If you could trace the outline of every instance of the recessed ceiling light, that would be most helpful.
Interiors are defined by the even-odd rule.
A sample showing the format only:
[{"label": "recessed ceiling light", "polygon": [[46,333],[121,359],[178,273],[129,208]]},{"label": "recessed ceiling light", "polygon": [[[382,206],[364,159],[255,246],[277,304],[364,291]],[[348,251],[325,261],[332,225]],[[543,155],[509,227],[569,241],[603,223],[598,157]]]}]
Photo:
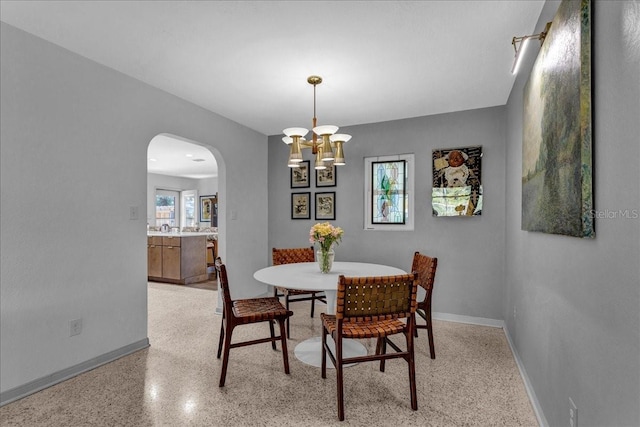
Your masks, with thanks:
[{"label": "recessed ceiling light", "polygon": [[189,158],[194,156],[192,155],[194,154],[186,154],[186,157],[190,157]]},{"label": "recessed ceiling light", "polygon": [[149,158],[148,160],[152,162],[156,162],[158,160],[154,158]]}]

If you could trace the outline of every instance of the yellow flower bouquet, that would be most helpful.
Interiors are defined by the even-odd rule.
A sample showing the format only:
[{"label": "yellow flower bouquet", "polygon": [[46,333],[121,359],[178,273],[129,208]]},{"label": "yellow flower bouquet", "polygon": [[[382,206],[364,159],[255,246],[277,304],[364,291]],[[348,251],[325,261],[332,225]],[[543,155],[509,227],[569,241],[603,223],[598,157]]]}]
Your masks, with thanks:
[{"label": "yellow flower bouquet", "polygon": [[327,273],[331,270],[334,254],[332,247],[334,244],[338,245],[342,238],[344,232],[342,228],[333,226],[328,222],[323,223],[318,223],[311,227],[309,241],[313,244],[318,243],[320,248],[317,253],[318,262],[322,273]]}]

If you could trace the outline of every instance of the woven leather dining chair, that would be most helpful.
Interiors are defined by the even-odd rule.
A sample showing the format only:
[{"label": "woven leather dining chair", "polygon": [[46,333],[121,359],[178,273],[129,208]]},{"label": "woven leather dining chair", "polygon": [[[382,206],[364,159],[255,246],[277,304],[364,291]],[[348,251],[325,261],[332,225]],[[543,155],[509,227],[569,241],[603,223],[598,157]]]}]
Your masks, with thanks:
[{"label": "woven leather dining chair", "polygon": [[[326,303],[326,298],[322,291],[316,291],[298,290],[275,286],[274,289],[274,296],[278,298],[284,296],[285,300],[285,307],[288,311],[291,302],[311,301],[311,308],[310,317],[314,318],[315,304],[316,300]],[[272,248],[272,261],[273,265],[277,265],[294,263],[311,262],[315,260],[313,247],[305,247],[301,248]],[[286,320],[287,336],[291,337],[289,319]]]},{"label": "woven leather dining chair", "polygon": [[435,351],[433,335],[431,305],[433,289],[438,259],[421,254],[417,250],[414,254],[411,271],[418,273],[418,283],[426,292],[425,296],[422,301],[418,301],[416,313],[426,321],[426,324],[420,324],[416,321],[415,337],[418,337],[418,329],[427,329],[430,354],[431,359],[435,359]]},{"label": "woven leather dining chair", "polygon": [[[340,274],[337,289],[336,315],[322,314],[322,351],[321,374],[322,378],[326,378],[326,359],[328,355],[336,369],[337,385],[338,417],[340,421],[344,420],[343,368],[345,364],[380,360],[380,370],[384,372],[384,364],[387,359],[402,358],[408,363],[411,404],[412,410],[417,410],[417,397],[415,375],[414,344],[414,336],[417,284],[417,274],[412,274],[372,277],[346,277]],[[376,354],[344,358],[343,349],[343,338],[359,339],[368,338],[377,338]],[[406,340],[406,351],[402,350],[387,337],[403,333]],[[331,336],[335,343],[335,355],[327,343],[327,335]],[[387,344],[396,351],[386,354]]]},{"label": "woven leather dining chair", "polygon": [[[217,355],[218,360],[224,351],[219,387],[223,387],[225,382],[230,350],[232,348],[268,342],[272,343],[272,348],[276,351],[276,343],[279,339],[282,344],[282,351],[285,373],[290,374],[288,359],[286,331],[284,323],[293,313],[285,308],[276,297],[231,300],[228,280],[225,266],[218,257],[216,261],[216,267],[222,292],[223,311]],[[237,326],[257,323],[267,322],[270,329],[270,337],[239,342],[231,343],[233,330]],[[275,337],[274,321],[279,322],[280,335]]]}]

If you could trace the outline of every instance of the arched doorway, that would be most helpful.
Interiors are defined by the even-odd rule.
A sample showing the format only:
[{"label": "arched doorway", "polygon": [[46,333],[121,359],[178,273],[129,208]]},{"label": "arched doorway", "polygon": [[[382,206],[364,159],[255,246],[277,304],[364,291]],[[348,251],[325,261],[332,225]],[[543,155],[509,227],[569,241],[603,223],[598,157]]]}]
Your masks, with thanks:
[{"label": "arched doorway", "polygon": [[[210,280],[214,278],[213,289],[215,289],[215,273],[212,265],[216,252],[219,256],[224,233],[218,233],[221,218],[216,214],[220,211],[217,204],[219,193],[224,192],[221,188],[219,162],[220,154],[215,148],[190,140],[170,134],[159,134],[150,141],[147,150],[147,204],[148,248],[148,264],[149,280],[190,285],[198,287],[198,283],[206,289],[211,285]],[[205,270],[208,274],[203,278],[201,268],[200,251],[186,259],[186,248],[177,249],[181,254],[182,268],[177,267],[178,272],[171,271],[172,259],[167,259],[169,252],[166,247],[155,247],[163,236],[168,238],[180,236],[183,243],[195,241],[190,237],[205,236],[211,249],[206,251],[204,262],[210,264]],[[184,266],[189,263],[195,263],[197,267],[187,269]]]}]

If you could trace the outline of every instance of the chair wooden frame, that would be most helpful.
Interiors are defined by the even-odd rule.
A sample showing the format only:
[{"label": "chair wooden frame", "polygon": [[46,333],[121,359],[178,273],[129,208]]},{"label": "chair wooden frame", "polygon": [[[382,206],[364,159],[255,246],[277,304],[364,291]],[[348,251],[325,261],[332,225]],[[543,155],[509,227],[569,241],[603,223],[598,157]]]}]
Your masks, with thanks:
[{"label": "chair wooden frame", "polygon": [[[345,364],[374,361],[380,361],[380,371],[384,372],[386,359],[402,358],[408,363],[411,406],[413,410],[417,410],[417,396],[415,374],[414,336],[417,284],[417,273],[401,275],[370,277],[346,277],[340,274],[337,291],[336,315],[322,314],[322,351],[321,374],[322,378],[326,378],[326,360],[328,355],[336,369],[337,385],[338,417],[340,421],[344,420],[344,393],[343,368]],[[343,350],[343,338],[377,338],[376,352],[372,355],[344,357]],[[406,340],[406,350],[402,351],[396,344],[389,340],[389,336],[403,333]],[[335,355],[327,343],[328,334],[333,338],[335,345]],[[387,344],[396,351],[392,353],[386,354]]]},{"label": "chair wooden frame", "polygon": [[[281,341],[285,374],[290,374],[288,358],[286,329],[284,323],[293,313],[285,308],[278,299],[273,297],[232,300],[230,294],[228,279],[225,265],[217,257],[216,262],[216,268],[222,292],[223,310],[217,356],[219,360],[224,351],[219,387],[224,387],[229,359],[230,349],[238,347],[268,342],[272,343],[272,348],[276,351],[276,341]],[[270,331],[270,337],[239,342],[231,343],[233,330],[236,326],[257,323],[268,322]],[[274,325],[275,320],[279,323],[280,335],[275,336]]]},{"label": "chair wooden frame", "polygon": [[[285,297],[285,307],[288,311],[291,303],[306,301],[311,301],[311,308],[310,317],[314,318],[315,306],[315,300],[320,301],[326,304],[326,297],[322,291],[317,291],[297,290],[276,286],[274,289],[274,297]],[[292,263],[315,262],[315,252],[313,247],[304,247],[302,248],[272,248],[272,261],[273,265],[279,265]],[[291,337],[289,318],[286,322],[287,336]]]},{"label": "chair wooden frame", "polygon": [[438,259],[421,254],[417,250],[414,254],[411,270],[418,273],[418,283],[426,292],[424,299],[418,302],[416,313],[425,320],[426,324],[419,324],[416,319],[415,337],[418,337],[418,329],[427,329],[430,354],[431,359],[435,359],[435,350],[432,323],[432,313],[431,309],[432,295]]}]

